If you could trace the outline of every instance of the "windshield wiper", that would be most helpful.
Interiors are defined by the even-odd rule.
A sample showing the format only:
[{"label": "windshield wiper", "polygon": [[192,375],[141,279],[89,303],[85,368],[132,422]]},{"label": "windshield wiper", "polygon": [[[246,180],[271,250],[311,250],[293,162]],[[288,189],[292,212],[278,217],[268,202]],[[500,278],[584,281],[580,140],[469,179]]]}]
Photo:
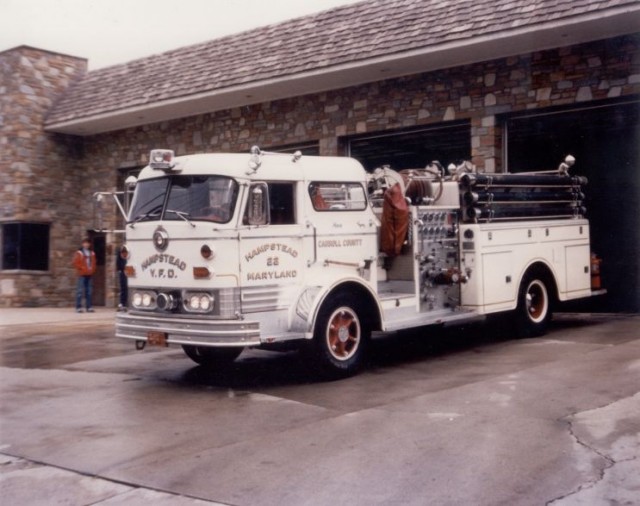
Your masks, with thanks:
[{"label": "windshield wiper", "polygon": [[176,210],[166,209],[164,214],[169,213],[173,213],[175,214],[195,228],[195,224],[190,221],[188,217],[191,215],[187,212],[180,211]]},{"label": "windshield wiper", "polygon": [[135,224],[145,219],[155,217],[160,217],[161,205],[153,208],[149,211],[145,213],[139,215],[133,220],[127,223],[133,228],[134,224]]}]

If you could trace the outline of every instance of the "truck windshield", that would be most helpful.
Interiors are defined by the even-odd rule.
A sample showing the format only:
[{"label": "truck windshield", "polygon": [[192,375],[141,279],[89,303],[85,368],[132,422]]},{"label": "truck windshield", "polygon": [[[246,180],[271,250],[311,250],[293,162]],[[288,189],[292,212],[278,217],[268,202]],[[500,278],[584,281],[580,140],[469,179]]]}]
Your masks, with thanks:
[{"label": "truck windshield", "polygon": [[153,220],[203,220],[226,224],[231,218],[235,208],[238,192],[238,183],[232,179],[220,176],[196,176],[177,175],[168,177],[139,181],[136,187],[129,218],[130,222]]}]

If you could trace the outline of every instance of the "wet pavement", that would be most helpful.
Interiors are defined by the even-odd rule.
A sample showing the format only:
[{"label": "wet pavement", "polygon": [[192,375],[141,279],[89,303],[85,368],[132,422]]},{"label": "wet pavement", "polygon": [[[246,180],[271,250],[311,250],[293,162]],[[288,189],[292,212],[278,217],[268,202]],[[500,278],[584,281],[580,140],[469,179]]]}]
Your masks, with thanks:
[{"label": "wet pavement", "polygon": [[69,310],[0,311],[0,488],[6,504],[230,504],[234,505],[417,504],[555,504],[637,504],[640,481],[640,315],[558,315],[546,337],[515,341],[500,326],[490,325],[390,337],[375,343],[369,366],[357,377],[335,382],[316,381],[296,354],[249,350],[227,371],[208,371],[190,362],[179,349],[136,351],[131,344],[113,339],[113,311],[77,315]]}]

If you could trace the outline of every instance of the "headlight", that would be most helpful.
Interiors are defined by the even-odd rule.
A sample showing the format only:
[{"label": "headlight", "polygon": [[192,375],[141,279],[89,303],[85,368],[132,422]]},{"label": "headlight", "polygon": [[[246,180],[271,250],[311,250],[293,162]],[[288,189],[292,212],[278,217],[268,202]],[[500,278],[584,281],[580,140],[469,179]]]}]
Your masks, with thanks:
[{"label": "headlight", "polygon": [[189,312],[206,313],[210,312],[213,308],[214,302],[214,298],[210,293],[196,292],[185,293],[184,299],[184,309]]},{"label": "headlight", "polygon": [[200,301],[200,306],[203,311],[209,311],[209,310],[211,307],[211,299],[208,297],[202,297]]},{"label": "headlight", "polygon": [[152,310],[157,308],[157,298],[156,293],[152,291],[136,290],[132,295],[132,306],[137,309],[141,309]]},{"label": "headlight", "polygon": [[189,298],[189,308],[193,310],[199,310],[200,308],[200,297],[196,295],[194,295]]}]

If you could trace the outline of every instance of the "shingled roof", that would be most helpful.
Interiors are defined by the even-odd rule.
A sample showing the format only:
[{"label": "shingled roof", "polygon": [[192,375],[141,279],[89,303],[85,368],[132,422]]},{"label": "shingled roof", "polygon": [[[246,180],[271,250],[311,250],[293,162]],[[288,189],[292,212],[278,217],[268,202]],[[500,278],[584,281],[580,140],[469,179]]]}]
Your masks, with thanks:
[{"label": "shingled roof", "polygon": [[640,3],[635,0],[369,0],[163,53],[122,64],[89,72],[64,95],[50,111],[45,125],[48,130],[79,134],[88,134],[258,102],[330,89],[535,50],[572,44],[636,31]]}]

